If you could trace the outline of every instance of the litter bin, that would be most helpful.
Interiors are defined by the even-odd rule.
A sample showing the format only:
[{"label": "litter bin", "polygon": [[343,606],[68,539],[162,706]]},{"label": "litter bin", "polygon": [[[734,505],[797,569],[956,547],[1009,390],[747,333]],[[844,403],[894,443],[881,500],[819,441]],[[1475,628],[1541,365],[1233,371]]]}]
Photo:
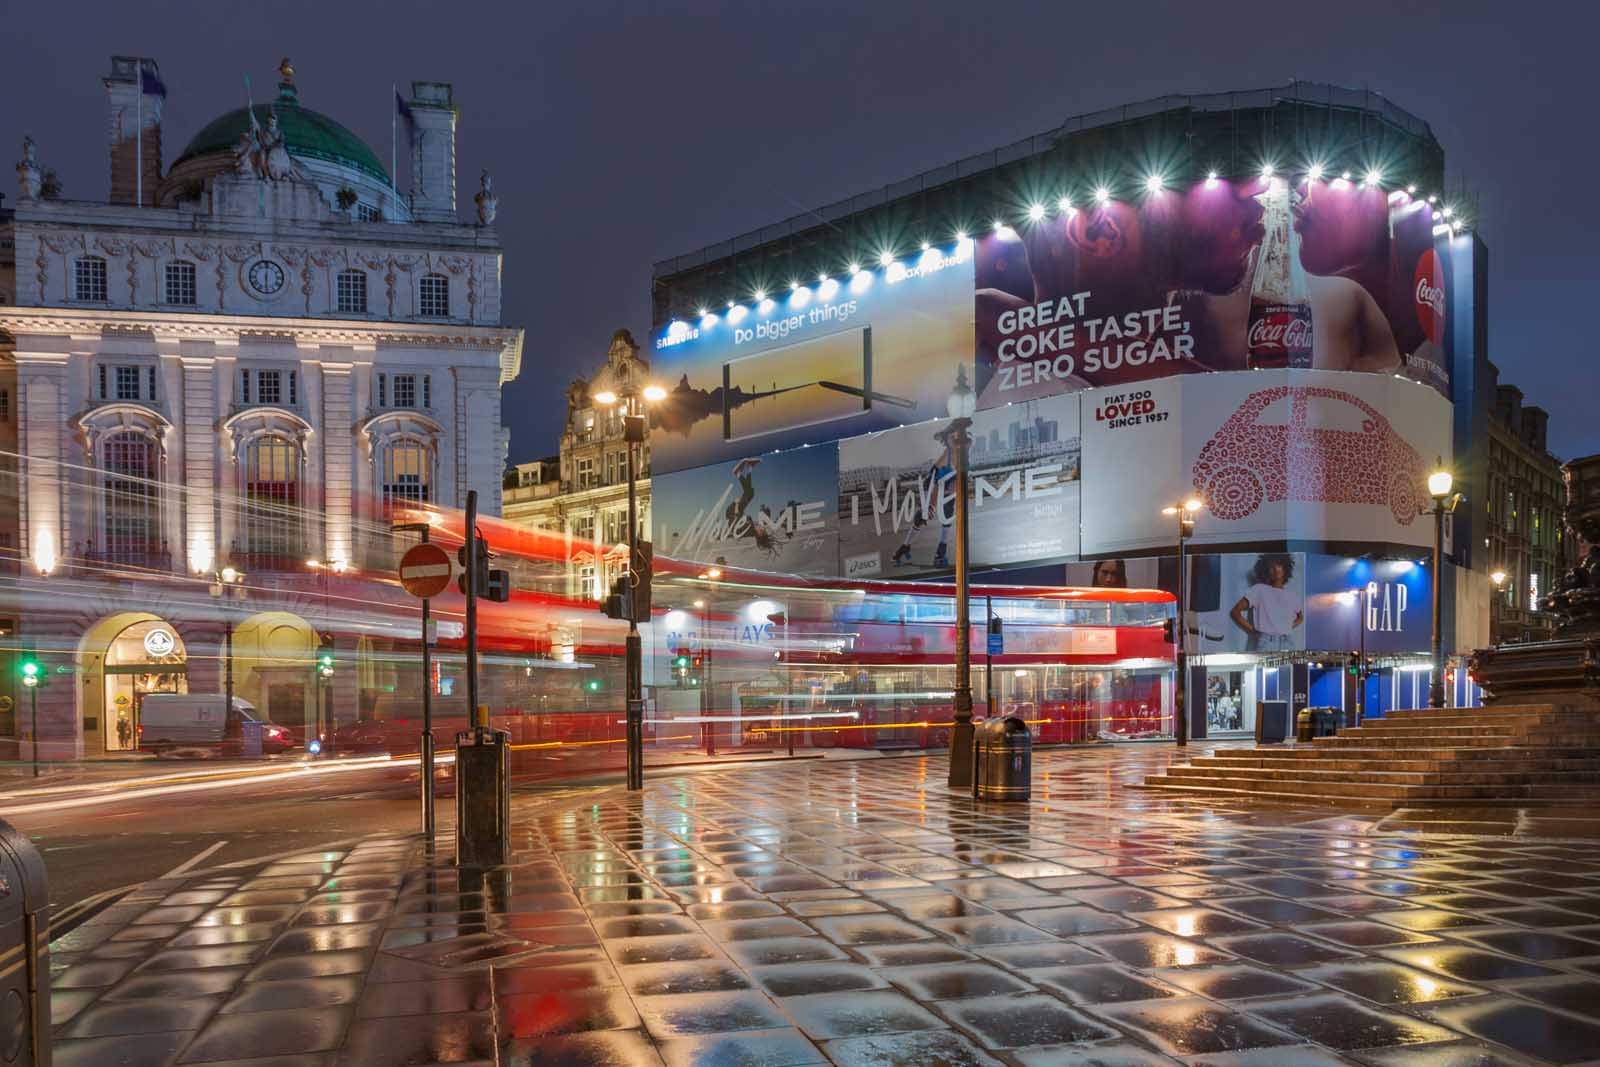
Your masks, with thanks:
[{"label": "litter bin", "polygon": [[1330,707],[1311,708],[1312,728],[1312,737],[1325,737],[1336,736],[1339,730],[1342,713],[1339,709]]},{"label": "litter bin", "polygon": [[39,853],[22,833],[0,819],[0,976],[0,1064],[46,1067],[50,1064],[50,972],[48,960],[49,912],[45,868]]},{"label": "litter bin", "polygon": [[1031,758],[1032,736],[1026,724],[1020,717],[1006,716],[999,718],[989,718],[976,726],[975,737],[974,798],[981,800],[1008,801],[1027,801],[1031,794]]},{"label": "litter bin", "polygon": [[1279,700],[1264,700],[1257,703],[1256,739],[1257,743],[1279,743],[1287,740],[1290,732],[1289,705],[1287,701]]},{"label": "litter bin", "polygon": [[1310,708],[1301,708],[1296,715],[1296,742],[1309,742],[1315,737],[1312,713]]},{"label": "litter bin", "polygon": [[508,861],[509,821],[508,732],[479,727],[456,734],[457,815],[457,862],[459,866],[480,867],[500,866]]},{"label": "litter bin", "polygon": [[263,725],[260,721],[248,720],[241,723],[241,757],[247,759],[258,759],[263,757]]}]

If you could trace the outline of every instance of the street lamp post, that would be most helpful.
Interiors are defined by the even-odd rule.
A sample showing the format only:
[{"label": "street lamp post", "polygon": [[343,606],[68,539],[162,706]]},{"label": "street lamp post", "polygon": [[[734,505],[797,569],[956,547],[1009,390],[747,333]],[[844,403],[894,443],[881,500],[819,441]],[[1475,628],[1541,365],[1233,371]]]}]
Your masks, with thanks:
[{"label": "street lamp post", "polygon": [[974,745],[973,706],[971,675],[967,477],[968,453],[971,443],[970,430],[976,399],[963,365],[958,367],[956,384],[948,400],[948,412],[952,420],[946,432],[946,446],[951,455],[954,493],[955,559],[955,622],[956,630],[954,708],[954,723],[951,731],[947,785],[951,788],[971,789],[972,783]]},{"label": "street lamp post", "polygon": [[660,401],[666,397],[665,389],[650,384],[638,392],[630,384],[621,395],[608,391],[595,394],[594,399],[607,407],[622,403],[626,456],[627,502],[627,533],[629,588],[626,606],[629,627],[626,639],[626,748],[627,762],[626,785],[629,790],[641,790],[643,782],[643,737],[642,644],[638,629],[637,590],[640,578],[635,569],[640,561],[638,545],[636,446],[643,444],[646,437],[646,420],[643,404]]},{"label": "street lamp post", "polygon": [[1176,518],[1178,525],[1177,557],[1178,563],[1177,617],[1175,627],[1175,742],[1178,747],[1187,747],[1189,730],[1187,703],[1187,690],[1188,686],[1186,642],[1187,561],[1186,544],[1194,532],[1195,518],[1204,505],[1199,499],[1191,498],[1181,504],[1163,508],[1163,514]]},{"label": "street lamp post", "polygon": [[1453,478],[1451,472],[1443,467],[1441,458],[1436,469],[1427,479],[1428,491],[1434,502],[1432,510],[1434,518],[1432,625],[1432,672],[1429,690],[1429,705],[1433,708],[1445,707],[1445,687],[1444,683],[1445,663],[1442,635],[1442,575],[1444,517],[1454,511],[1462,496],[1452,492]]},{"label": "street lamp post", "polygon": [[1358,635],[1356,705],[1356,725],[1361,725],[1364,719],[1365,685],[1367,674],[1365,651],[1365,639],[1368,586],[1365,582],[1356,588],[1340,595],[1346,604],[1353,603],[1358,607],[1357,623]]},{"label": "street lamp post", "polygon": [[212,596],[218,599],[222,607],[225,624],[225,658],[224,662],[225,684],[224,730],[232,717],[234,694],[234,660],[233,645],[235,621],[234,613],[229,604],[229,599],[242,599],[244,591],[242,584],[244,574],[229,563],[216,570],[210,591]]}]

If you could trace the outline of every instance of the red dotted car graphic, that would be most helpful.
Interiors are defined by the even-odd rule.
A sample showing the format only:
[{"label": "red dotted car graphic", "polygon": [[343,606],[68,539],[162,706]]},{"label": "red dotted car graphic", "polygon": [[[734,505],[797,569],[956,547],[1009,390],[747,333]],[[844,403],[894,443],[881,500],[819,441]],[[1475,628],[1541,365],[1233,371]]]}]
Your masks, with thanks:
[{"label": "red dotted car graphic", "polygon": [[1375,504],[1389,507],[1398,523],[1408,526],[1423,509],[1425,498],[1425,469],[1420,455],[1377,410],[1356,396],[1333,388],[1281,386],[1252,393],[1202,448],[1192,468],[1193,484],[1214,516],[1234,521],[1253,514],[1264,502],[1282,501]]}]

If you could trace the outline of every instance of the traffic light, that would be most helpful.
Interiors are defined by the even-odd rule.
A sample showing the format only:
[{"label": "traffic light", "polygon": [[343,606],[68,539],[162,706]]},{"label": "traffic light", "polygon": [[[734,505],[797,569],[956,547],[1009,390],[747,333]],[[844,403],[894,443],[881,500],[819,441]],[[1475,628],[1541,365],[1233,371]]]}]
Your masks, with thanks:
[{"label": "traffic light", "polygon": [[508,571],[489,567],[491,553],[486,539],[474,532],[470,539],[458,549],[457,557],[460,569],[457,579],[457,589],[464,597],[467,593],[467,579],[470,544],[475,552],[473,572],[475,580],[474,596],[497,602],[507,602],[510,598],[511,584]]},{"label": "traffic light", "polygon": [[1359,677],[1361,670],[1361,658],[1359,654],[1355,653],[1350,653],[1348,657],[1347,666],[1347,671],[1350,675]]},{"label": "traffic light", "polygon": [[332,636],[324,633],[321,638],[317,659],[317,668],[319,677],[326,679],[333,677],[335,666],[334,646]]},{"label": "traffic light", "polygon": [[596,693],[602,689],[602,682],[597,678],[592,678],[587,680],[583,683],[583,687],[587,692]]},{"label": "traffic light", "polygon": [[489,600],[496,602],[507,602],[510,598],[511,586],[509,574],[506,570],[498,569],[493,569],[486,572],[486,577],[482,594]]},{"label": "traffic light", "polygon": [[38,687],[44,680],[44,669],[34,653],[23,653],[19,663],[19,671],[23,685],[30,688]]},{"label": "traffic light", "polygon": [[673,674],[675,685],[680,688],[687,687],[691,658],[688,654],[679,653],[673,659]]},{"label": "traffic light", "polygon": [[700,686],[703,676],[704,664],[704,657],[698,654],[691,657],[689,669],[689,683],[690,687],[696,687]]},{"label": "traffic light", "polygon": [[468,593],[467,580],[470,565],[477,578],[475,595],[483,595],[484,577],[488,569],[489,554],[487,542],[477,535],[475,531],[469,531],[468,539],[458,550],[457,556],[459,571],[456,584],[459,592],[464,596]]},{"label": "traffic light", "polygon": [[600,601],[600,611],[609,618],[617,620],[625,620],[629,617],[627,609],[627,597],[628,579],[626,575],[622,575],[614,580],[607,596]]}]

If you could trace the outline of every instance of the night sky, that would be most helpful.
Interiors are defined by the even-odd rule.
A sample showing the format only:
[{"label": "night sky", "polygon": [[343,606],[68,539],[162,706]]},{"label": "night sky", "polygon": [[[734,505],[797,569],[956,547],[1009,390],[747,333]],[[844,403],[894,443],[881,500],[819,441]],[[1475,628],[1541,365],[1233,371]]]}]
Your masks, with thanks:
[{"label": "night sky", "polygon": [[389,159],[392,82],[453,81],[458,107],[458,200],[466,219],[481,167],[494,173],[505,253],[506,322],[527,328],[522,377],[505,392],[514,461],[555,452],[566,382],[598,365],[613,329],[626,325],[647,345],[651,263],[1053,127],[1072,115],[1170,93],[1260,88],[1297,78],[1374,89],[1429,122],[1446,151],[1449,188],[1464,184],[1479,199],[1479,229],[1490,249],[1490,354],[1506,380],[1551,411],[1551,449],[1564,458],[1600,451],[1593,341],[1581,332],[1595,310],[1597,217],[1583,184],[1600,170],[1594,40],[1600,17],[1589,5],[1526,3],[1186,3],[808,2],[431,4],[273,3],[34,3],[12,7],[0,23],[11,44],[0,80],[0,153],[9,165],[29,132],[72,198],[104,200],[107,189],[105,76],[112,53],[154,56],[167,86],[167,163],[203,123],[244,103],[243,73],[267,99],[282,55],[293,58],[303,105],[332,114]]}]

